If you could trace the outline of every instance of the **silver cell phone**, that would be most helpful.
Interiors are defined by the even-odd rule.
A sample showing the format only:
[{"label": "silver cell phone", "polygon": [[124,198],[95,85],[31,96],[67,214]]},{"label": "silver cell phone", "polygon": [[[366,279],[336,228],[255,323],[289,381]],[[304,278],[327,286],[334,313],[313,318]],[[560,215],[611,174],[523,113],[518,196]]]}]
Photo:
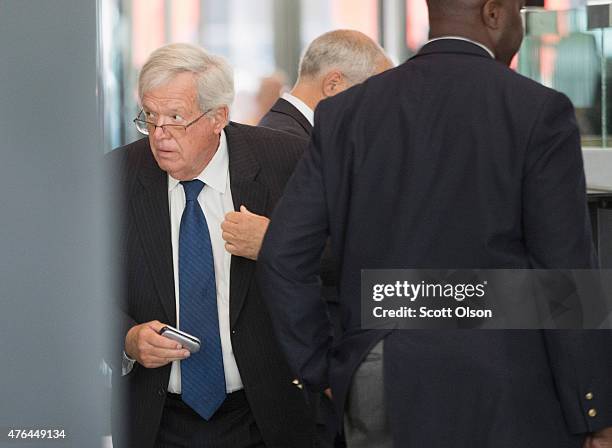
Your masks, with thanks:
[{"label": "silver cell phone", "polygon": [[179,343],[191,353],[195,353],[199,351],[201,346],[200,340],[196,337],[173,327],[169,326],[164,326],[159,332],[159,334],[170,339],[175,341]]}]

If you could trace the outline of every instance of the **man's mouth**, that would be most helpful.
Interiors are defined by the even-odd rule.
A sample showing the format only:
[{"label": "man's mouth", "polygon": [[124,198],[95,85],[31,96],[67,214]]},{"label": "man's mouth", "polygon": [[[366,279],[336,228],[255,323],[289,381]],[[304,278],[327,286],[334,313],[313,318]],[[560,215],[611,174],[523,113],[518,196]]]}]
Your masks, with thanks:
[{"label": "man's mouth", "polygon": [[157,150],[158,152],[167,154],[170,153],[175,152],[174,150],[165,148],[159,148],[158,146]]}]

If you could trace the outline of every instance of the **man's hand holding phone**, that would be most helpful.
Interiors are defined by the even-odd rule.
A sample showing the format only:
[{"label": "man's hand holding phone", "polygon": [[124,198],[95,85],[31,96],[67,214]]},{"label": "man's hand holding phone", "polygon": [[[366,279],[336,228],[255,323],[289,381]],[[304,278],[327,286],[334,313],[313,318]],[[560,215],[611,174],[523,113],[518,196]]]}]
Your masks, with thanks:
[{"label": "man's hand holding phone", "polygon": [[181,344],[166,337],[160,335],[159,331],[166,325],[158,321],[151,321],[146,323],[134,326],[128,332],[125,339],[125,352],[131,358],[135,359],[138,363],[147,368],[158,368],[177,360],[182,360],[190,356],[189,350],[183,348]]}]

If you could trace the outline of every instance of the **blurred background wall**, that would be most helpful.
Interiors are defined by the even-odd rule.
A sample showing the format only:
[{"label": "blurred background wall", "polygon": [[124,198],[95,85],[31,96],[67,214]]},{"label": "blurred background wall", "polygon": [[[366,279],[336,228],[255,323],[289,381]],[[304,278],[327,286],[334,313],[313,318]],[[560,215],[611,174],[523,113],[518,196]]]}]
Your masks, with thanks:
[{"label": "blurred background wall", "polygon": [[[108,431],[108,387],[103,358],[108,320],[105,307],[111,285],[104,256],[108,241],[101,168],[104,151],[99,118],[102,110],[98,89],[97,2],[78,0],[0,0],[0,363],[0,446],[98,447]],[[53,431],[50,439],[40,431]],[[17,430],[26,430],[26,437],[19,436]]]}]

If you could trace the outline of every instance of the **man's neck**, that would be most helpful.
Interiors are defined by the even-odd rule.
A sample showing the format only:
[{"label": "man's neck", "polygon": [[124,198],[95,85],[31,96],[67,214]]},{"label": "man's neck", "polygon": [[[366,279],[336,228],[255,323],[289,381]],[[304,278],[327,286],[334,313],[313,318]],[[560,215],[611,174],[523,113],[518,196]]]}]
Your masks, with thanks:
[{"label": "man's neck", "polygon": [[448,25],[436,25],[432,24],[431,30],[429,36],[429,40],[434,39],[453,36],[456,37],[460,37],[472,41],[477,42],[482,45],[483,45],[495,53],[495,48],[489,36],[486,31],[481,29],[476,26],[467,29],[464,27]]},{"label": "man's neck", "polygon": [[495,55],[492,50],[483,44],[475,40],[466,38],[461,36],[441,36],[443,37],[432,38],[426,43],[428,43],[440,40],[448,40],[446,39],[455,40],[459,40],[472,43],[473,44],[480,47],[484,50],[489,54],[491,58],[496,59]]},{"label": "man's neck", "polygon": [[315,110],[318,103],[322,98],[320,91],[320,89],[316,89],[316,87],[308,83],[298,82],[290,92],[290,94],[294,96],[304,102],[311,110]]}]

